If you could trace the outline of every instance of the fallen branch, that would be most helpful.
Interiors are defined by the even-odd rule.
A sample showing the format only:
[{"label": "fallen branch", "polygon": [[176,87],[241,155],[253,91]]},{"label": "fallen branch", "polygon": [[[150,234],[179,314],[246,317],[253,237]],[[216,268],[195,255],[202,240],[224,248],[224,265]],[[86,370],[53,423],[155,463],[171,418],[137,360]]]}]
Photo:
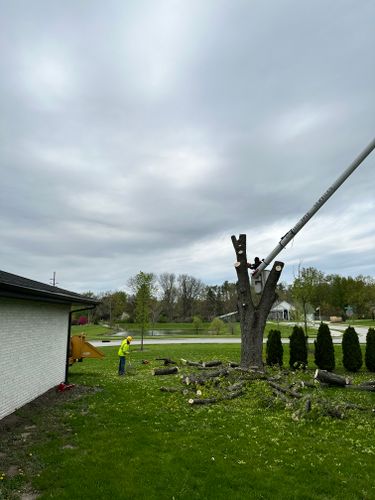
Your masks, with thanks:
[{"label": "fallen branch", "polygon": [[245,393],[241,390],[242,391],[233,392],[229,394],[219,397],[210,398],[202,399],[194,399],[192,398],[188,401],[190,405],[200,405],[216,403],[225,400],[230,400],[241,396]]},{"label": "fallen branch", "polygon": [[270,386],[277,390],[278,391],[288,395],[289,396],[296,398],[302,398],[302,395],[299,393],[292,390],[288,388],[283,387],[278,384],[277,384],[274,382],[269,380],[268,382]]}]

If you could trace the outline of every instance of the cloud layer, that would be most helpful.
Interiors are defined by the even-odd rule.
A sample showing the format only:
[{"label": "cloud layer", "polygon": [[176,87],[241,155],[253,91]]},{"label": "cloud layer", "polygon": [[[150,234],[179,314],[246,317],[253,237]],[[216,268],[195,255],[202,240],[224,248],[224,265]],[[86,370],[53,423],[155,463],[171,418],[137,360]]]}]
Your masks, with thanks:
[{"label": "cloud layer", "polygon": [[[56,272],[60,286],[77,291],[100,291],[124,287],[129,277],[140,271],[189,273],[209,284],[235,280],[230,234],[247,233],[249,256],[265,256],[373,138],[375,127],[375,67],[371,63],[375,37],[372,20],[375,14],[374,2],[282,2],[204,1],[100,1],[55,3],[39,0],[29,10],[23,2],[4,2],[1,34],[0,125],[0,199],[1,269],[45,282]],[[353,174],[279,257],[286,263],[283,279],[290,282],[299,264],[314,266],[327,273],[374,275],[375,153]]]}]

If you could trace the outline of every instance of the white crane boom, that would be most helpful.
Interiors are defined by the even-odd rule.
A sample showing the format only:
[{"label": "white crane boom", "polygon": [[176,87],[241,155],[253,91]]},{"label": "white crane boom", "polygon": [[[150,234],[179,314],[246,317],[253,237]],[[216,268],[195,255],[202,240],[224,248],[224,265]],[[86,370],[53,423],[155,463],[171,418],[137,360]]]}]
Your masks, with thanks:
[{"label": "white crane boom", "polygon": [[365,159],[375,148],[375,137],[368,145],[354,160],[340,176],[324,193],[310,209],[297,223],[292,229],[283,236],[278,244],[268,256],[267,256],[253,273],[254,278],[258,276],[275,258],[281,251],[324,204],[344,182]]}]

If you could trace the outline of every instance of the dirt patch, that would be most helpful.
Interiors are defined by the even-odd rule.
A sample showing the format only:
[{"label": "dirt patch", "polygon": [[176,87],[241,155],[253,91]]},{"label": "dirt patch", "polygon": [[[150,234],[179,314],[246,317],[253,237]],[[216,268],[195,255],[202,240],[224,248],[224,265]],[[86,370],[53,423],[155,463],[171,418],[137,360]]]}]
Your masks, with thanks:
[{"label": "dirt patch", "polygon": [[39,494],[30,486],[34,476],[42,471],[44,466],[32,452],[32,447],[48,439],[45,431],[68,435],[72,432],[68,425],[63,423],[59,417],[60,413],[65,411],[64,404],[77,402],[76,413],[84,411],[87,404],[86,397],[101,391],[101,388],[81,385],[76,385],[70,389],[63,392],[57,392],[55,388],[48,391],[12,414],[0,420],[0,476],[3,475],[0,485],[0,499],[13,499],[32,500],[38,498]]}]

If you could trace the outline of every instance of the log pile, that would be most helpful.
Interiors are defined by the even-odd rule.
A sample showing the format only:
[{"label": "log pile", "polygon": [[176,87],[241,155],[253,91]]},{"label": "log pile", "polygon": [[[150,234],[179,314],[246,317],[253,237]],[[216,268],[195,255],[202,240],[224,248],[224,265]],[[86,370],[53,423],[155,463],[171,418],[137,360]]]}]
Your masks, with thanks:
[{"label": "log pile", "polygon": [[[198,406],[214,404],[244,396],[250,384],[260,381],[265,382],[264,398],[268,407],[282,404],[287,410],[292,412],[292,419],[297,420],[304,418],[315,418],[320,415],[341,419],[345,417],[348,410],[367,411],[375,411],[371,408],[348,401],[338,401],[335,397],[327,398],[324,389],[330,387],[352,391],[362,391],[375,392],[375,380],[371,380],[354,385],[350,379],[324,370],[317,370],[312,373],[310,380],[306,380],[310,372],[306,372],[297,374],[293,371],[283,370],[271,374],[254,368],[246,370],[242,369],[233,362],[225,364],[221,360],[204,361],[196,361],[181,359],[183,374],[178,378],[180,385],[176,387],[160,386],[160,391],[167,393],[178,393],[185,396],[192,395],[187,401],[190,406]],[[170,365],[176,363],[168,358],[158,358],[159,361],[164,361],[165,367],[153,369],[154,375],[170,375],[179,373],[179,367]]]}]

